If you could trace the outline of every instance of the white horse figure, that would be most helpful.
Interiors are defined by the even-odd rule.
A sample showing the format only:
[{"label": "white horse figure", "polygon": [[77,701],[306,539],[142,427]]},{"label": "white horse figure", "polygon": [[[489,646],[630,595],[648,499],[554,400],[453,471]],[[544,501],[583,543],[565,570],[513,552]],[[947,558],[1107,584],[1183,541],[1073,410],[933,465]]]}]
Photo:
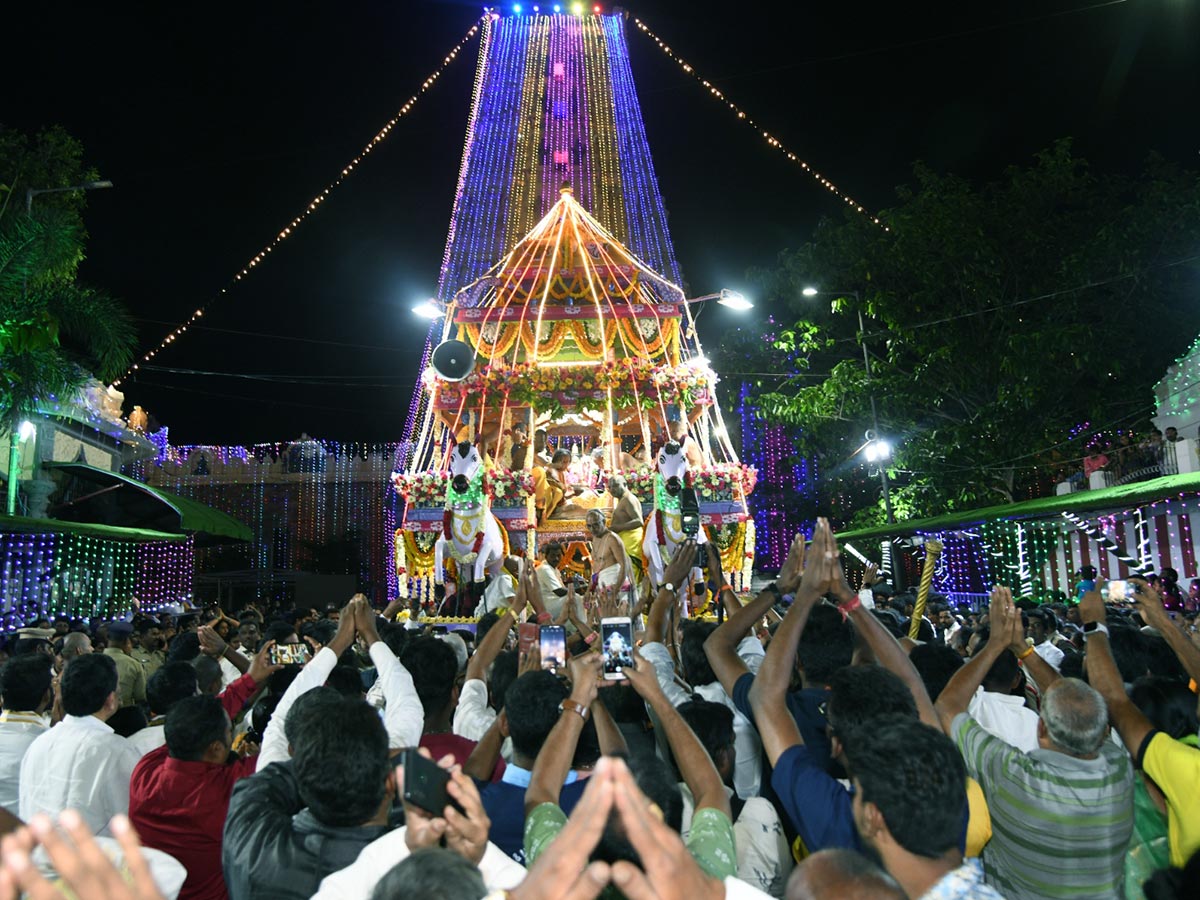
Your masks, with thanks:
[{"label": "white horse figure", "polygon": [[[642,548],[646,571],[655,592],[662,585],[665,567],[672,560],[677,549],[688,537],[682,530],[681,513],[677,503],[668,503],[666,509],[661,507],[658,496],[654,508],[645,524]],[[678,498],[685,486],[690,486],[689,470],[686,455],[680,443],[669,440],[660,451],[657,460],[657,469],[663,480],[663,489],[670,498]],[[693,569],[688,581],[689,586],[698,579],[703,579],[703,572],[698,567]],[[694,538],[698,544],[708,543],[705,529],[701,526]],[[675,585],[676,589],[682,589],[683,585]]]},{"label": "white horse figure", "polygon": [[[497,575],[503,563],[503,540],[498,522],[491,513],[487,500],[481,489],[483,462],[478,450],[471,442],[462,441],[450,452],[450,486],[443,518],[443,531],[435,545],[434,583],[444,583],[444,559],[447,551],[455,560],[458,568],[460,585],[466,580],[466,566],[473,566],[473,581],[483,582],[485,574]],[[473,489],[477,489],[478,497],[472,498]]]}]

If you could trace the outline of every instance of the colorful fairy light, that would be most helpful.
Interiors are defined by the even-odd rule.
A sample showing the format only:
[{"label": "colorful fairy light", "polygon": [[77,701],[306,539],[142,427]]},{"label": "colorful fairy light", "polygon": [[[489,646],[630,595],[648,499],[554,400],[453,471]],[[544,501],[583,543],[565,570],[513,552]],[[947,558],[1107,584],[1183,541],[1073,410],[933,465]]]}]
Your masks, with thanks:
[{"label": "colorful fairy light", "polygon": [[849,195],[845,193],[834,183],[789,150],[782,142],[759,126],[756,121],[710,82],[704,79],[681,57],[666,43],[662,40],[639,18],[633,17],[635,25],[652,40],[666,56],[675,61],[683,71],[703,86],[709,94],[733,112],[738,119],[761,133],[768,146],[779,151],[788,161],[798,165],[853,210],[867,217],[886,231],[891,230]]},{"label": "colorful fairy light", "polygon": [[[269,254],[288,238],[328,199],[329,195],[345,181],[358,165],[387,138],[400,119],[408,115],[421,97],[432,88],[439,78],[486,23],[493,20],[492,14],[486,12],[484,17],[469,29],[460,41],[448,52],[439,66],[423,81],[421,86],[400,108],[363,148],[322,191],[315,195],[301,212],[244,265],[225,287],[221,288],[214,300],[225,294],[263,262]],[[194,310],[190,317],[165,336],[155,348],[147,352],[112,384],[117,386],[143,363],[150,360],[184,333],[203,316],[207,305]]]},{"label": "colorful fairy light", "polygon": [[[397,443],[369,444],[310,440],[306,442],[279,442],[240,446],[168,446],[160,459],[138,462],[129,474],[149,484],[218,509],[245,523],[255,534],[251,545],[219,545],[195,551],[198,570],[249,569],[265,575],[274,570],[312,569],[322,545],[342,544],[359,559],[352,575],[376,597],[395,597],[395,578],[391,557],[397,510],[388,480],[398,461],[409,455],[410,449]],[[141,550],[137,561],[160,559],[167,570],[138,580],[148,582],[146,603],[173,594],[184,561],[182,556]],[[271,589],[265,576],[258,587],[259,596]]]}]

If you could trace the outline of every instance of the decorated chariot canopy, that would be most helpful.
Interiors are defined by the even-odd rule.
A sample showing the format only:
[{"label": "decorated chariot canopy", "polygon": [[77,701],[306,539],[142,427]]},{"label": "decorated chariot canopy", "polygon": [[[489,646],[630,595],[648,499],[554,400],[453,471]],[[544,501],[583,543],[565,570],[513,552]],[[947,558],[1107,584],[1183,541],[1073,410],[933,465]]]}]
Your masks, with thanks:
[{"label": "decorated chariot canopy", "polygon": [[463,439],[481,444],[489,465],[506,467],[515,429],[530,439],[538,430],[588,454],[597,451],[607,471],[631,470],[650,463],[652,449],[670,439],[672,431],[689,426],[706,465],[741,466],[728,439],[713,389],[717,379],[702,352],[684,291],[640,260],[576,201],[570,187],[564,184],[559,198],[540,222],[482,277],[461,289],[447,305],[442,340],[461,340],[474,352],[474,365],[465,376],[446,378],[430,365],[421,375],[427,398],[408,472],[444,471],[451,447]]}]

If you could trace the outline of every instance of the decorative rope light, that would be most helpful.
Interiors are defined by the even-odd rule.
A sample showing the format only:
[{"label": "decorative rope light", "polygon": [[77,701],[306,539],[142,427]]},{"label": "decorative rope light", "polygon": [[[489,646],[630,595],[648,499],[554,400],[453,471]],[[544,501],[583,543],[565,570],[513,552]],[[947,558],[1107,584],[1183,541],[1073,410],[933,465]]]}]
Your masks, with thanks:
[{"label": "decorative rope light", "polygon": [[824,187],[848,205],[853,210],[867,217],[886,231],[891,230],[849,195],[842,191],[838,186],[791,151],[769,132],[761,128],[756,121],[711,83],[700,76],[691,65],[675,53],[670,46],[661,39],[639,18],[634,16],[633,20],[639,30],[653,40],[664,54],[677,63],[684,72],[698,82],[716,99],[731,110],[739,120],[759,131],[768,145],[779,151],[791,162],[797,164],[814,178]]},{"label": "decorative rope light", "polygon": [[[225,294],[266,259],[267,255],[288,238],[321,206],[335,188],[340,186],[368,155],[387,138],[400,119],[409,114],[421,96],[430,90],[444,71],[450,66],[464,48],[479,32],[485,21],[495,18],[496,14],[488,12],[470,28],[458,43],[447,53],[442,62],[423,82],[421,86],[363,148],[324,189],[315,195],[301,212],[254,256],[245,265],[218,294],[216,299]],[[193,324],[203,316],[207,306],[201,306],[186,320],[170,332],[156,347],[145,354],[112,384],[116,387],[143,363],[147,362],[182,335]]]}]

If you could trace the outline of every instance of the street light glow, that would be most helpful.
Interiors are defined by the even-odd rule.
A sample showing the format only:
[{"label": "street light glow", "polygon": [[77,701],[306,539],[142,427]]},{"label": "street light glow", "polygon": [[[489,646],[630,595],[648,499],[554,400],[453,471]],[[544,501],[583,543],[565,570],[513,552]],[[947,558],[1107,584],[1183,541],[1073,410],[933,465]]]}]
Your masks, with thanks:
[{"label": "street light glow", "polygon": [[812,286],[807,286],[802,289],[802,294],[806,297],[812,297],[817,296],[819,292],[818,289]]},{"label": "street light glow", "polygon": [[34,434],[36,429],[33,423],[28,420],[24,420],[20,425],[18,431],[18,436],[21,441],[28,441]]},{"label": "street light glow", "polygon": [[717,303],[736,311],[746,311],[753,308],[754,304],[739,292],[730,290],[722,290]]}]

